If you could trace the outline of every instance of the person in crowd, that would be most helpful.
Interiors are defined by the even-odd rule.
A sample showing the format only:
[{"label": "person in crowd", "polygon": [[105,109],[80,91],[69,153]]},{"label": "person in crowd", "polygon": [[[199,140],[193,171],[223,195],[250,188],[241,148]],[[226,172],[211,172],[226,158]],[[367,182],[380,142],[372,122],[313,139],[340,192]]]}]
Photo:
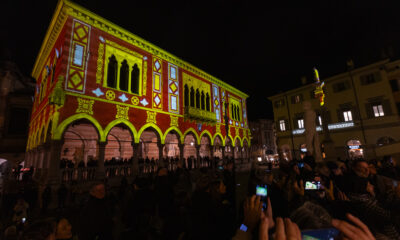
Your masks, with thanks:
[{"label": "person in crowd", "polygon": [[79,239],[92,240],[107,240],[112,239],[112,231],[113,227],[112,212],[111,206],[106,198],[106,191],[104,183],[100,182],[95,182],[92,186],[89,193],[90,197],[86,205],[82,210],[80,218],[79,228]]},{"label": "person in crowd", "polygon": [[58,208],[59,210],[63,210],[65,207],[66,202],[68,194],[68,189],[64,183],[62,183],[57,191],[58,203]]},{"label": "person in crowd", "polygon": [[62,218],[64,217],[60,218],[56,221],[56,223],[55,236],[56,240],[77,240],[78,238],[77,236],[73,236],[72,230],[72,226],[67,218]]},{"label": "person in crowd", "polygon": [[13,209],[14,213],[12,219],[13,223],[14,223],[18,226],[20,226],[24,224],[28,217],[28,213],[29,205],[21,196],[17,201],[17,202]]},{"label": "person in crowd", "polygon": [[51,201],[51,188],[50,184],[47,184],[42,194],[42,213],[44,213],[44,215],[47,211],[47,209]]},{"label": "person in crowd", "polygon": [[23,232],[21,238],[21,240],[56,240],[56,222],[52,219],[46,219],[42,220],[39,220],[27,226],[27,227]]}]

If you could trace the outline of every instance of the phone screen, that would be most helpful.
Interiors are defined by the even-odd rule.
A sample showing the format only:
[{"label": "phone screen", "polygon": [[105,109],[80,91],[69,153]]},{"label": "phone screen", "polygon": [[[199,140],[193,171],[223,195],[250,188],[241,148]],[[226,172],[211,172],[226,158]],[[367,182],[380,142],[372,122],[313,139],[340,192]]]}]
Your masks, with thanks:
[{"label": "phone screen", "polygon": [[301,232],[302,238],[304,240],[333,240],[339,235],[339,231],[337,229],[333,228],[329,228],[327,229],[308,230],[306,230]]},{"label": "phone screen", "polygon": [[303,168],[304,167],[304,163],[298,163],[298,167],[301,168]]},{"label": "phone screen", "polygon": [[27,218],[22,218],[22,223],[25,223],[26,219]]},{"label": "phone screen", "polygon": [[393,181],[393,186],[396,188],[398,185],[398,181],[394,180]]},{"label": "phone screen", "polygon": [[256,195],[261,197],[261,199],[263,203],[263,210],[266,209],[267,205],[267,196],[268,194],[267,185],[257,185],[256,188]]},{"label": "phone screen", "polygon": [[305,186],[305,190],[317,190],[321,189],[321,183],[318,181],[306,181]]}]

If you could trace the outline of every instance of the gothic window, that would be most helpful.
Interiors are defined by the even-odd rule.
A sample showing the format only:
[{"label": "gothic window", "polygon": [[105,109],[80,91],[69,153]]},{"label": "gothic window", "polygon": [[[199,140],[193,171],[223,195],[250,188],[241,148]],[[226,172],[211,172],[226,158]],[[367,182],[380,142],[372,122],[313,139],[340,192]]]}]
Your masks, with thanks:
[{"label": "gothic window", "polygon": [[184,101],[185,107],[189,106],[189,89],[187,85],[188,84],[185,84],[184,89]]},{"label": "gothic window", "polygon": [[238,105],[236,109],[237,111],[237,120],[240,121],[241,121],[240,116],[240,111]]},{"label": "gothic window", "polygon": [[204,110],[205,110],[205,96],[203,90],[201,93],[201,109]]},{"label": "gothic window", "polygon": [[109,59],[108,67],[107,80],[107,86],[110,87],[114,88],[116,87],[117,77],[117,66],[118,64],[116,59],[114,55],[112,55]]},{"label": "gothic window", "polygon": [[134,64],[133,68],[132,66],[131,77],[131,92],[134,93],[139,94],[139,86],[140,80],[139,82],[140,71],[137,65],[138,64]]},{"label": "gothic window", "polygon": [[126,60],[123,60],[122,65],[121,63],[120,74],[119,89],[124,91],[128,91],[129,72],[129,67]]},{"label": "gothic window", "polygon": [[195,107],[195,95],[193,87],[191,87],[190,94],[190,105],[191,107]]},{"label": "gothic window", "polygon": [[200,94],[198,89],[196,89],[196,108],[200,109]]},{"label": "gothic window", "polygon": [[208,92],[206,95],[206,110],[209,111],[210,111],[210,98]]}]

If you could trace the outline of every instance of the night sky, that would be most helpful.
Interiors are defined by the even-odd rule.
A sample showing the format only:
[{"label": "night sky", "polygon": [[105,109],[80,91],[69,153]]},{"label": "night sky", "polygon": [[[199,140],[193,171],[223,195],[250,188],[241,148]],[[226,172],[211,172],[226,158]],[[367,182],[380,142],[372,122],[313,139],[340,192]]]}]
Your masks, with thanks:
[{"label": "night sky", "polygon": [[[346,60],[351,57],[357,67],[380,60],[388,56],[399,58],[400,42],[400,21],[399,6],[392,2],[385,1],[380,5],[374,5],[376,1],[345,2],[333,1],[306,1],[287,6],[265,6],[265,1],[187,1],[183,2],[169,1],[94,1],[74,0],[79,4],[169,52],[250,95],[248,102],[249,120],[260,118],[273,118],[272,108],[267,97],[301,85],[301,77],[306,75],[310,81],[314,65],[319,69],[321,78],[328,77],[344,71],[346,67]],[[37,1],[8,0],[0,2],[0,60],[14,60],[25,74],[30,75],[34,63],[57,3],[49,0]]]}]

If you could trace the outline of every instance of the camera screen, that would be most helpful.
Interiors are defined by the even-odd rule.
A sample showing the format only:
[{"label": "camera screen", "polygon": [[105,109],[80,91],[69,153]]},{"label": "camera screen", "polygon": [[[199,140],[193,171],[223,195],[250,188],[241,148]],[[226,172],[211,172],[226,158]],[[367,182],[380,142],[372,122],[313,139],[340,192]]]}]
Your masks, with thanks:
[{"label": "camera screen", "polygon": [[266,186],[264,187],[265,186],[261,186],[257,185],[256,188],[256,195],[259,196],[266,197],[267,195],[267,190]]},{"label": "camera screen", "polygon": [[305,186],[305,190],[318,190],[322,187],[321,186],[320,182],[314,181],[306,181]]}]

